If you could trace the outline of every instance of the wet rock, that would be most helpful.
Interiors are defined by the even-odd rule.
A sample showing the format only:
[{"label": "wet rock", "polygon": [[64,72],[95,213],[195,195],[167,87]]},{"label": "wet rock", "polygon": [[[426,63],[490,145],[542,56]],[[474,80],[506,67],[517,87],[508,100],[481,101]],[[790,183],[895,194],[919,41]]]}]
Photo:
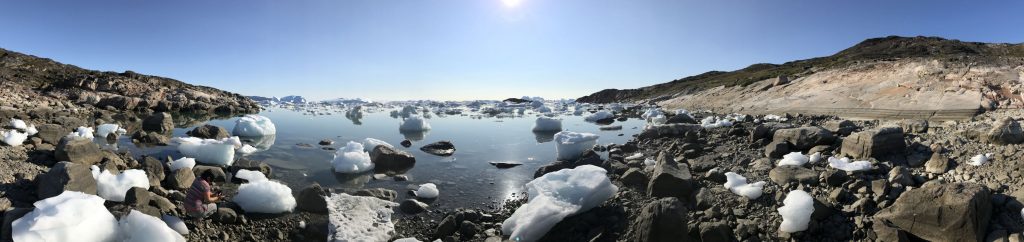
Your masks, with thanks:
[{"label": "wet rock", "polygon": [[782,165],[784,166],[779,166],[773,169],[769,172],[769,178],[774,182],[778,184],[798,183],[812,185],[817,185],[819,176],[817,172],[804,167],[789,165]]},{"label": "wet rock", "polygon": [[489,163],[497,168],[501,169],[505,169],[512,168],[517,166],[522,165],[522,163],[514,162],[489,162]]},{"label": "wet rock", "polygon": [[652,201],[644,206],[639,215],[632,223],[629,228],[628,241],[649,242],[699,241],[689,236],[688,231],[688,225],[689,219],[686,207],[680,200],[674,197],[667,197]]},{"label": "wet rock", "polygon": [[326,197],[331,195],[317,183],[313,183],[313,184],[301,190],[296,197],[296,209],[318,214],[326,214],[328,213]]},{"label": "wet rock", "polygon": [[668,152],[663,152],[658,155],[652,175],[647,187],[647,194],[653,197],[675,197],[685,201],[689,198],[693,191],[692,176],[689,170],[689,166],[684,163],[677,163]]},{"label": "wet rock", "polygon": [[328,146],[333,144],[334,142],[333,140],[327,139],[323,139],[317,144],[324,146]]},{"label": "wet rock", "polygon": [[[263,162],[246,158],[242,158],[237,161],[228,169],[230,173],[235,174],[239,170],[247,170],[258,171],[264,174],[268,178],[272,177],[273,173],[273,168]],[[233,182],[238,178],[232,177]]]},{"label": "wet rock", "polygon": [[399,208],[403,213],[410,214],[417,214],[425,211],[429,206],[426,204],[415,199],[406,199],[400,203]]},{"label": "wet rock", "polygon": [[180,190],[188,189],[192,184],[196,178],[195,174],[191,170],[187,169],[179,169],[172,172],[170,176],[166,177],[167,181],[170,186],[170,188]]},{"label": "wet rock", "polygon": [[544,175],[545,174],[563,169],[571,168],[571,164],[569,162],[563,161],[555,161],[547,165],[540,167],[535,173],[533,178],[537,178]]},{"label": "wet rock", "polygon": [[985,140],[991,143],[1000,145],[1011,144],[1018,144],[1024,142],[1024,131],[1017,121],[1009,117],[1003,117],[994,123],[992,128],[985,134]]},{"label": "wet rock", "polygon": [[6,210],[3,214],[3,220],[2,229],[0,229],[0,234],[2,237],[0,240],[5,241],[13,241],[11,237],[12,233],[12,223],[16,220],[33,211],[33,208],[20,208],[16,207],[9,210]]},{"label": "wet rock", "polygon": [[684,114],[682,115],[675,115],[671,117],[669,117],[666,121],[667,124],[696,124],[697,122],[694,118],[689,115]]},{"label": "wet rock", "polygon": [[415,157],[410,153],[387,146],[379,145],[374,147],[370,153],[371,160],[374,164],[374,172],[381,174],[403,174],[413,168],[416,162]]},{"label": "wet rock", "polygon": [[884,209],[875,215],[876,221],[882,221],[922,239],[934,241],[981,241],[986,234],[992,212],[990,193],[987,187],[971,183],[950,183],[926,186],[905,192],[898,198],[892,206]]},{"label": "wet rock", "polygon": [[55,149],[55,158],[60,161],[68,161],[89,166],[100,162],[103,158],[103,154],[98,145],[87,139],[63,138]]},{"label": "wet rock", "polygon": [[372,188],[368,189],[362,189],[357,191],[352,194],[355,196],[365,196],[378,198],[384,200],[390,201],[394,201],[397,197],[397,192],[393,190],[381,188]]},{"label": "wet rock", "polygon": [[833,120],[825,123],[822,127],[834,133],[845,136],[850,134],[858,128],[855,123],[851,121],[847,120]]},{"label": "wet rock", "polygon": [[477,224],[470,221],[462,221],[459,227],[459,233],[462,239],[463,238],[473,238],[474,236],[482,231],[481,227]]},{"label": "wet rock", "polygon": [[786,129],[780,129],[775,131],[773,137],[773,142],[786,141],[790,143],[796,150],[808,150],[813,147],[819,145],[826,145],[830,144],[835,140],[835,136],[829,131],[820,127],[812,126],[810,127],[805,127]]},{"label": "wet rock", "polygon": [[197,127],[186,133],[190,136],[207,139],[220,139],[227,138],[231,136],[229,132],[225,128],[213,125],[207,124],[202,126]]},{"label": "wet rock", "polygon": [[168,133],[172,131],[174,127],[172,117],[170,113],[164,112],[159,112],[151,115],[143,120],[142,126],[142,130],[147,131],[162,133]]},{"label": "wet rock", "polygon": [[77,163],[65,162],[60,162],[49,169],[46,173],[38,175],[35,180],[37,183],[37,192],[39,199],[44,199],[56,196],[65,191],[77,191],[89,194],[97,194],[97,185],[96,181],[93,177],[89,166]]},{"label": "wet rock", "polygon": [[765,148],[765,156],[769,158],[778,159],[782,158],[786,154],[790,153],[789,147],[791,146],[788,141],[774,141],[768,144]]},{"label": "wet rock", "polygon": [[410,140],[404,140],[400,142],[400,145],[406,148],[412,147],[411,146],[412,144]]},{"label": "wet rock", "polygon": [[454,146],[451,142],[447,141],[439,141],[434,143],[428,144],[419,149],[430,154],[441,156],[451,156],[456,150]]},{"label": "wet rock", "polygon": [[852,157],[855,159],[860,159],[872,157],[878,158],[890,154],[901,154],[906,148],[906,144],[903,138],[903,132],[901,127],[883,127],[876,129],[854,133],[843,140],[841,150],[841,155]]}]

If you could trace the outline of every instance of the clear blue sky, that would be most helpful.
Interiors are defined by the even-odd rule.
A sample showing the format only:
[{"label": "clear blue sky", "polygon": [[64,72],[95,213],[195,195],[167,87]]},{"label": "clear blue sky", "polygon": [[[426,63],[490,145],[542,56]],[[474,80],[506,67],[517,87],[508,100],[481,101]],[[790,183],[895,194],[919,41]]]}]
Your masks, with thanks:
[{"label": "clear blue sky", "polygon": [[747,0],[703,1],[661,0],[520,0],[463,0],[159,1],[80,1],[9,1],[0,2],[0,47],[93,69],[116,71],[132,70],[250,95],[279,96],[297,94],[316,100],[340,97],[360,97],[389,100],[420,99],[494,99],[527,95],[554,98],[573,98],[606,88],[635,88],[714,70],[735,70],[759,62],[777,63],[832,54],[867,38],[894,35],[924,35],[985,42],[1024,43],[1024,1],[751,1]]}]

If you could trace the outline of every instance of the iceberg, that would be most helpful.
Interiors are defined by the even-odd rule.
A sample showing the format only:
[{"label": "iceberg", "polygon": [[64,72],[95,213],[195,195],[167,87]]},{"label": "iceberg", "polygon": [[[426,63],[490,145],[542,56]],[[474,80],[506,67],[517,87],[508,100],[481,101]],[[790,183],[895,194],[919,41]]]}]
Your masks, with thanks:
[{"label": "iceberg", "polygon": [[399,131],[413,132],[430,130],[431,128],[424,118],[417,115],[411,115],[407,118],[406,118],[401,122]]},{"label": "iceberg", "polygon": [[568,161],[573,161],[579,157],[583,152],[592,148],[596,143],[599,137],[598,135],[587,133],[579,133],[568,131],[562,131],[555,134],[554,138],[557,156],[557,160]]},{"label": "iceberg", "polygon": [[292,190],[287,186],[276,181],[267,179],[263,174],[257,171],[246,173],[238,172],[247,178],[242,178],[250,181],[239,186],[238,192],[231,200],[248,213],[280,213],[292,211],[296,206],[296,201],[292,194]]},{"label": "iceberg", "polygon": [[783,218],[783,220],[779,228],[780,231],[791,233],[807,230],[809,224],[811,215],[814,210],[814,200],[809,194],[801,190],[794,190],[789,192],[783,202],[784,205],[777,210]]},{"label": "iceberg", "polygon": [[234,161],[235,150],[236,146],[241,148],[241,144],[237,136],[226,138],[220,140],[210,139],[205,139],[193,137],[176,137],[171,140],[178,143],[178,151],[187,157],[192,157],[197,161],[209,164],[218,165],[230,166]]},{"label": "iceberg", "polygon": [[38,201],[33,204],[35,209],[13,222],[11,226],[13,241],[80,241],[84,242],[101,241],[114,241],[118,235],[118,222],[104,205],[104,199],[98,196],[74,191],[66,191],[57,196]]},{"label": "iceberg", "polygon": [[809,162],[809,156],[804,155],[800,152],[791,152],[791,153],[784,155],[782,160],[779,161],[778,166],[786,165],[801,166]]},{"label": "iceberg", "polygon": [[614,114],[605,110],[602,110],[595,113],[588,115],[584,117],[584,120],[588,122],[595,122],[599,120],[602,120],[615,117],[614,116]]},{"label": "iceberg", "polygon": [[416,191],[414,193],[417,197],[429,199],[437,198],[439,196],[439,192],[435,184],[431,183],[426,183],[421,185],[420,185]]},{"label": "iceberg", "polygon": [[328,221],[328,241],[389,241],[395,233],[394,225],[391,220],[391,215],[399,204],[373,197],[356,196],[340,193],[331,195],[327,199],[327,207],[329,212]]},{"label": "iceberg", "polygon": [[28,133],[23,133],[16,130],[10,130],[8,131],[0,131],[0,135],[3,139],[2,141],[6,144],[10,146],[21,146],[28,137]]},{"label": "iceberg", "polygon": [[852,172],[871,169],[872,164],[868,161],[852,161],[848,158],[844,157],[840,159],[833,157],[828,157],[829,166],[836,169],[843,170],[848,172]]},{"label": "iceberg", "polygon": [[542,116],[537,118],[534,125],[532,129],[535,132],[556,132],[562,130],[562,120],[553,118],[545,117]]},{"label": "iceberg", "polygon": [[100,197],[110,201],[123,202],[126,194],[131,187],[137,187],[149,189],[149,180],[145,171],[136,169],[126,170],[117,175],[113,175],[110,171],[106,170],[100,172],[99,166],[93,165],[91,168],[93,176],[96,180],[97,184],[97,192]]},{"label": "iceberg", "polygon": [[133,209],[129,213],[119,221],[119,237],[118,241],[129,242],[182,242],[186,241],[182,235],[170,227],[160,219],[143,213]]},{"label": "iceberg", "polygon": [[232,133],[237,136],[245,136],[249,137],[254,136],[263,136],[276,134],[276,127],[269,118],[254,114],[249,114],[237,119]]},{"label": "iceberg", "polygon": [[762,194],[764,185],[767,184],[764,181],[748,184],[748,180],[744,177],[736,173],[732,172],[725,173],[727,180],[724,185],[727,189],[736,194],[744,197],[750,200],[758,199]]},{"label": "iceberg", "polygon": [[526,184],[529,199],[527,203],[521,206],[507,219],[502,224],[502,234],[508,234],[513,241],[537,241],[555,225],[563,219],[569,216],[592,209],[611,197],[617,192],[618,188],[610,182],[605,169],[592,165],[585,165],[570,169],[565,169],[549,173],[533,180]]},{"label": "iceberg", "polygon": [[342,148],[337,151],[331,163],[334,168],[334,171],[340,173],[362,173],[373,169],[374,165],[371,160],[369,154],[364,150],[364,146],[362,144],[350,141]]}]

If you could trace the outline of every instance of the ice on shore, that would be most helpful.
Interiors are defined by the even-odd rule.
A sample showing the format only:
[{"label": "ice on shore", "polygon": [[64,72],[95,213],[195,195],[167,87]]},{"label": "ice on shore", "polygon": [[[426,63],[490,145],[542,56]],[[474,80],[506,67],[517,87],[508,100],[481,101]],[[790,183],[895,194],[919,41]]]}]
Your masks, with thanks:
[{"label": "ice on shore", "polygon": [[104,199],[111,201],[120,202],[124,201],[127,191],[133,187],[137,187],[149,189],[149,180],[144,170],[135,169],[122,171],[120,174],[114,175],[109,170],[104,170],[101,172],[99,166],[93,165],[91,168],[93,176],[96,180],[97,184],[97,194]]},{"label": "ice on shore", "polygon": [[329,212],[328,221],[328,241],[389,241],[395,233],[395,227],[391,220],[391,216],[399,204],[373,197],[356,196],[340,193],[331,195],[327,199],[327,207]]},{"label": "ice on shore", "polygon": [[374,165],[371,160],[369,154],[364,150],[364,146],[362,144],[350,141],[346,145],[346,146],[338,150],[331,162],[335,172],[342,173],[360,173],[368,171],[374,168]]},{"label": "ice on shore", "polygon": [[126,130],[122,129],[119,125],[115,124],[102,124],[98,126],[97,126],[95,134],[99,136],[104,138],[108,136],[110,133],[114,133],[117,135],[121,135],[126,133]]},{"label": "ice on shore", "polygon": [[16,130],[7,130],[5,131],[0,131],[0,136],[2,136],[4,143],[10,146],[21,146],[28,137],[28,133],[23,133]]},{"label": "ice on shore", "polygon": [[556,148],[557,160],[568,161],[573,161],[579,157],[583,152],[592,148],[595,146],[599,136],[591,133],[580,133],[568,131],[561,131],[554,135],[555,146]]},{"label": "ice on shore", "polygon": [[177,137],[171,140],[178,143],[178,151],[187,157],[193,157],[196,161],[209,164],[230,166],[234,161],[235,149],[241,147],[241,143],[237,136],[219,140],[211,139],[205,139],[193,137]]},{"label": "ice on shore", "polygon": [[12,118],[9,125],[15,129],[25,130],[29,128],[28,127],[27,123],[22,120]]},{"label": "ice on shore", "polygon": [[168,162],[167,164],[168,166],[170,171],[175,171],[182,168],[193,169],[196,164],[196,160],[193,158],[186,157],[182,157],[182,158],[172,161]]},{"label": "ice on shore", "polygon": [[610,182],[605,169],[591,165],[584,165],[571,169],[565,169],[549,173],[533,180],[526,184],[529,199],[527,203],[521,206],[507,219],[502,223],[502,232],[509,235],[513,241],[537,241],[544,235],[556,224],[566,217],[592,209],[611,197],[616,193],[618,188]]},{"label": "ice on shore", "polygon": [[988,153],[984,154],[980,154],[975,156],[970,159],[970,162],[967,163],[974,166],[980,166],[988,163],[988,162],[991,158],[994,155],[991,153]]},{"label": "ice on shore", "polygon": [[590,122],[596,122],[596,121],[610,118],[614,118],[614,114],[605,110],[602,110],[595,113],[591,114],[590,114],[584,117],[584,120]]},{"label": "ice on shore", "polygon": [[651,108],[647,110],[642,114],[641,113],[641,117],[649,122],[650,122],[651,119],[656,117],[659,116],[664,116],[664,112],[657,108]]},{"label": "ice on shore", "polygon": [[786,165],[801,166],[809,162],[809,156],[804,155],[800,152],[791,152],[791,153],[784,155],[782,160],[779,161],[778,166]]},{"label": "ice on shore", "polygon": [[868,161],[851,161],[851,159],[844,157],[842,158],[828,157],[829,166],[833,168],[850,172],[865,170],[871,169],[872,164]]},{"label": "ice on shore", "polygon": [[762,194],[764,185],[767,184],[763,181],[756,182],[754,183],[748,184],[748,180],[744,177],[736,173],[732,172],[725,173],[727,180],[724,185],[727,189],[736,194],[748,198],[746,199],[753,200],[759,198]]},{"label": "ice on shore", "polygon": [[236,172],[235,177],[242,179],[246,179],[245,180],[250,183],[254,182],[267,180],[267,179],[263,173],[258,171],[248,170],[244,169],[240,169]]},{"label": "ice on shore", "polygon": [[258,149],[248,144],[243,144],[242,147],[238,148],[237,151],[240,154],[244,156],[252,154],[259,151]]},{"label": "ice on shore", "polygon": [[118,241],[129,242],[182,242],[186,241],[182,235],[170,227],[160,219],[143,213],[133,209],[124,217],[119,221],[119,236]]},{"label": "ice on shore", "polygon": [[626,160],[634,160],[643,158],[645,156],[642,153],[638,152],[624,158]]},{"label": "ice on shore", "polygon": [[534,125],[532,129],[535,132],[554,132],[562,130],[562,120],[560,119],[545,117],[542,116],[537,118]]},{"label": "ice on shore", "polygon": [[118,235],[118,222],[104,205],[104,199],[98,196],[74,191],[65,191],[59,195],[34,202],[35,209],[12,223],[12,233],[13,241],[114,241]]},{"label": "ice on shore", "polygon": [[710,116],[701,120],[701,126],[705,128],[711,129],[712,128],[729,127],[733,125],[733,124],[730,120],[725,118],[719,119],[715,117],[710,117]]},{"label": "ice on shore", "polygon": [[267,179],[261,172],[256,171],[246,172],[241,172],[246,170],[240,170],[237,174],[242,175],[249,182],[239,186],[238,192],[231,200],[241,207],[246,213],[280,213],[292,211],[296,206],[296,201],[292,194],[292,190],[287,186],[279,182]]},{"label": "ice on shore", "polygon": [[777,209],[780,214],[783,218],[783,220],[779,228],[780,231],[791,233],[807,230],[810,218],[814,210],[814,200],[809,194],[801,190],[794,190],[789,192],[783,202],[783,206]]},{"label": "ice on shore", "polygon": [[410,131],[414,132],[430,130],[431,128],[424,118],[418,115],[411,115],[402,121],[400,125],[400,131]]},{"label": "ice on shore", "polygon": [[77,128],[76,129],[76,130],[68,134],[67,137],[72,138],[79,138],[90,139],[90,140],[94,138],[94,131],[92,128],[88,127],[81,126]]},{"label": "ice on shore", "polygon": [[182,219],[178,217],[166,214],[161,216],[161,218],[165,224],[176,232],[182,235],[190,234],[188,228]]},{"label": "ice on shore", "polygon": [[644,166],[646,167],[650,167],[656,165],[656,160],[652,158],[648,157],[643,162]]},{"label": "ice on shore", "polygon": [[808,162],[812,164],[819,162],[822,158],[822,154],[819,152],[815,152],[809,156],[809,158]]},{"label": "ice on shore", "polygon": [[391,148],[394,148],[394,146],[382,140],[371,138],[365,138],[362,143],[364,150],[364,151],[369,152],[373,150],[376,146],[381,145]]},{"label": "ice on shore", "polygon": [[254,114],[249,114],[237,119],[232,133],[237,136],[260,136],[276,134],[276,127],[269,118]]},{"label": "ice on shore", "polygon": [[414,193],[417,197],[429,199],[437,198],[439,195],[439,191],[434,183],[426,183],[425,184],[421,184],[418,188]]}]

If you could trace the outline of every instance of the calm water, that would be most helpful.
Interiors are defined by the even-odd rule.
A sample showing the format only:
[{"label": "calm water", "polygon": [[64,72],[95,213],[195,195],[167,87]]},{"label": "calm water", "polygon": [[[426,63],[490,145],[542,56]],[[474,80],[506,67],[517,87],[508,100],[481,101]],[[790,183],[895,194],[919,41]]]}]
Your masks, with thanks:
[{"label": "calm water", "polygon": [[[433,128],[424,134],[403,134],[398,131],[400,119],[389,116],[390,110],[364,113],[358,124],[346,118],[343,111],[332,111],[327,115],[311,115],[306,111],[297,111],[280,108],[271,108],[260,114],[271,119],[276,124],[277,134],[258,142],[266,149],[246,157],[250,159],[263,161],[274,168],[273,178],[284,182],[296,192],[314,182],[332,188],[386,188],[398,191],[400,199],[406,197],[406,190],[415,189],[418,184],[429,182],[436,183],[442,195],[432,206],[485,208],[523,190],[523,185],[532,179],[536,169],[554,160],[555,150],[550,134],[539,135],[530,131],[537,115],[498,118],[465,115],[433,116],[427,120]],[[317,143],[324,138],[336,141],[331,147],[340,147],[349,141],[361,142],[366,137],[383,140],[402,150],[412,153],[416,158],[415,167],[405,174],[410,180],[400,182],[381,175],[376,179],[371,175],[341,177],[332,172],[330,162],[335,151],[322,149]],[[622,126],[623,130],[601,131],[596,124],[584,122],[581,116],[563,115],[563,129],[578,132],[588,132],[600,135],[599,144],[624,143],[645,125],[642,120],[630,120],[613,124]],[[177,158],[181,157],[174,146],[142,148],[136,147],[122,137],[121,149],[131,150],[135,155],[148,154]],[[428,154],[419,150],[422,145],[449,139],[458,149],[452,157],[441,157]],[[499,169],[491,165],[491,161],[510,161],[524,164],[510,169]],[[236,118],[207,121],[231,131]],[[185,136],[185,132],[201,124],[197,123],[190,127],[176,129],[173,136]],[[398,143],[407,138],[413,141],[412,147],[404,148]]]}]

